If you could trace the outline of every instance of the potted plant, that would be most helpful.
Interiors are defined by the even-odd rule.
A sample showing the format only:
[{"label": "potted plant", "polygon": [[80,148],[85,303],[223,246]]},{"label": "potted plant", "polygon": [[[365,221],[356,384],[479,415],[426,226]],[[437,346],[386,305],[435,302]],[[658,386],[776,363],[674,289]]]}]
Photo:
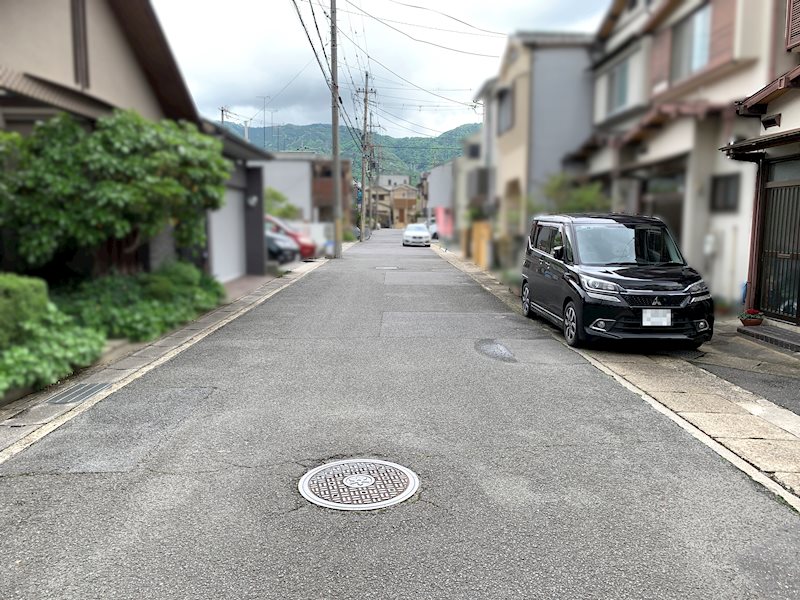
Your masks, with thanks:
[{"label": "potted plant", "polygon": [[757,309],[749,308],[751,309],[747,309],[738,315],[741,322],[744,326],[756,326],[761,325],[764,317],[764,313]]}]

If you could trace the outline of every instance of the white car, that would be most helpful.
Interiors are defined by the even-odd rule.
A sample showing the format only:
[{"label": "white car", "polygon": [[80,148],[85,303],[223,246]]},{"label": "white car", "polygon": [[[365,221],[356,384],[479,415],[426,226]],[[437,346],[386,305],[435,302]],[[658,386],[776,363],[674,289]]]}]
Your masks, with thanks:
[{"label": "white car", "polygon": [[403,246],[431,246],[431,236],[426,224],[408,224],[403,233]]}]

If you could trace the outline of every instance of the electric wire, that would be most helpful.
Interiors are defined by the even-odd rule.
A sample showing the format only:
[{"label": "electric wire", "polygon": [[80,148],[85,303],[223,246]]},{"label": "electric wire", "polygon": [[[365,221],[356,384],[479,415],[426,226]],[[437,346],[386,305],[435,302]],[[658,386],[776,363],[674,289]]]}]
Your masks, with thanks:
[{"label": "electric wire", "polygon": [[[499,55],[492,55],[468,51],[450,47],[426,40],[419,39],[391,25],[357,6],[349,0],[344,0],[349,4],[357,8],[367,16],[377,21],[387,27],[405,36],[414,41],[436,47],[442,49],[467,55],[494,59],[499,58]],[[313,2],[309,3],[313,6]]]}]

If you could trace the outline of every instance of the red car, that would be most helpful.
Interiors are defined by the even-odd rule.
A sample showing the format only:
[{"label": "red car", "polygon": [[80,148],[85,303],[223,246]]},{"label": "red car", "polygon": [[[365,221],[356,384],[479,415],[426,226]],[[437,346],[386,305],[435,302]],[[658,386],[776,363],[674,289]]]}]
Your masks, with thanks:
[{"label": "red car", "polygon": [[305,235],[296,231],[279,219],[271,215],[265,215],[265,230],[270,231],[288,236],[296,242],[300,249],[300,254],[302,259],[314,258],[316,254],[316,245],[312,239]]}]

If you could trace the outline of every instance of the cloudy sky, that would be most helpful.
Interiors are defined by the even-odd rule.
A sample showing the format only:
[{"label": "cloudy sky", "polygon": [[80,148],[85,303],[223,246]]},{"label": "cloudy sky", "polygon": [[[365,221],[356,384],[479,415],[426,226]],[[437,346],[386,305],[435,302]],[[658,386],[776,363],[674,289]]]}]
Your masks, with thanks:
[{"label": "cloudy sky", "polygon": [[[508,33],[523,30],[560,30],[594,32],[610,0],[338,0],[339,76],[342,97],[351,123],[361,128],[364,96],[357,97],[354,89],[363,87],[364,71],[369,71],[374,126],[382,133],[400,137],[437,134],[464,123],[481,121],[481,113],[470,104],[482,82],[496,73]],[[294,5],[295,1],[324,68],[328,65],[321,46],[330,58],[330,0],[154,0],[154,5],[199,110],[206,118],[219,119],[222,105],[230,111],[227,119],[256,125],[330,123],[330,95]],[[268,97],[265,116],[263,95]]]}]

